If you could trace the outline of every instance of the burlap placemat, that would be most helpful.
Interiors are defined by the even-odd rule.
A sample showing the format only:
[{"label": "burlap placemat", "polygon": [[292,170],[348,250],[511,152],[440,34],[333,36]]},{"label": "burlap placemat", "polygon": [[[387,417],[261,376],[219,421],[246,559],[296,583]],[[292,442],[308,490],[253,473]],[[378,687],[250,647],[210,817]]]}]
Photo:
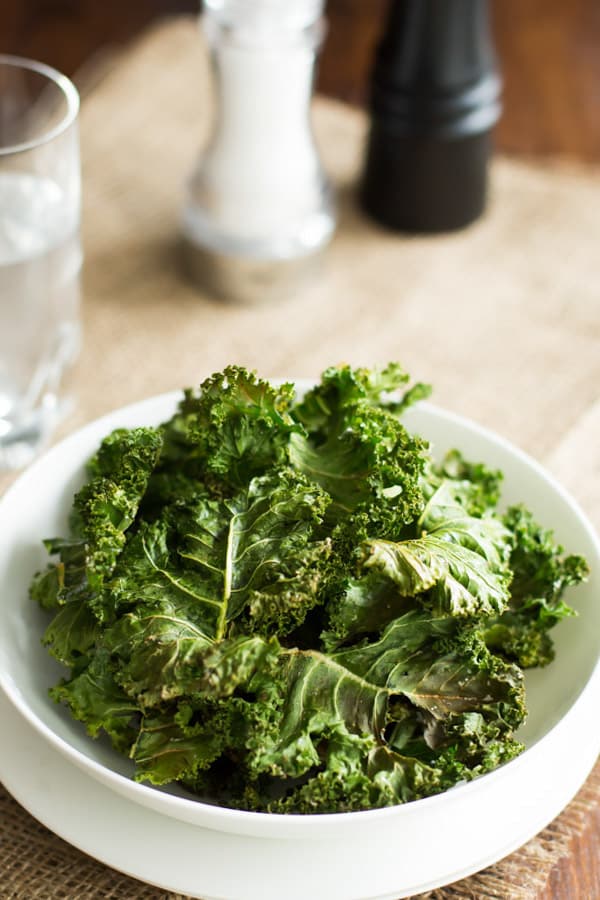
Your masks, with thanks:
[{"label": "burlap placemat", "polygon": [[[0,786],[0,897],[4,900],[184,900],[183,896],[151,887],[102,865],[61,840],[25,813]],[[520,850],[499,863],[450,887],[421,894],[413,900],[529,900],[542,897],[546,900],[593,900],[597,895],[591,882],[587,882],[588,890],[577,894],[569,891],[564,876],[562,892],[560,886],[561,866],[585,830],[599,829],[600,817],[590,818],[590,808],[597,808],[600,791],[600,766],[595,771],[568,809],[543,832]],[[557,887],[556,894],[547,889],[554,876]],[[327,900],[320,896],[306,900]]]},{"label": "burlap placemat", "polygon": [[[343,360],[365,366],[398,358],[417,378],[435,383],[435,401],[493,428],[551,466],[600,526],[600,264],[597,248],[600,231],[600,171],[554,166],[538,167],[498,158],[493,165],[491,201],[487,215],[470,229],[451,236],[409,238],[388,234],[363,218],[353,199],[367,121],[360,112],[321,98],[315,105],[315,130],[325,163],[339,189],[339,226],[317,282],[294,300],[252,308],[221,305],[186,281],[180,270],[176,235],[184,181],[210,128],[211,108],[206,53],[195,23],[184,19],[153,30],[125,56],[84,103],[81,119],[85,198],[84,349],[74,375],[78,404],[63,433],[119,405],[198,381],[231,361],[256,368],[266,376],[316,376],[325,365]],[[45,831],[5,794],[0,794],[0,898],[156,898],[173,896],[140,884],[92,861]],[[430,898],[538,898],[590,823],[599,821],[600,775],[598,768],[575,802],[548,830],[507,860],[457,886],[433,892]]]}]

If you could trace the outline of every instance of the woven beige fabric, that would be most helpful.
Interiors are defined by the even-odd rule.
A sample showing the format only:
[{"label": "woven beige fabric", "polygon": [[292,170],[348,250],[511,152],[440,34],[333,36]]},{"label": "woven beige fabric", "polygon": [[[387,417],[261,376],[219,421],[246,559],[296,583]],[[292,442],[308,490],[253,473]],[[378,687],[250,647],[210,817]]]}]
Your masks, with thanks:
[{"label": "woven beige fabric", "polygon": [[[407,238],[385,232],[364,218],[353,200],[366,126],[363,114],[322,98],[315,104],[315,130],[326,166],[339,189],[339,227],[316,282],[298,296],[270,306],[241,307],[217,302],[186,281],[178,266],[177,225],[185,181],[210,127],[211,109],[206,53],[195,23],[185,19],[156,28],[122,58],[85,101],[81,118],[85,197],[84,350],[74,375],[78,403],[63,433],[115,407],[161,392],[194,383],[231,361],[256,368],[265,376],[315,376],[329,363],[343,361],[367,365],[399,359],[415,377],[435,384],[434,401],[493,428],[553,468],[600,527],[600,254],[600,170],[557,166],[532,166],[503,159],[494,162],[489,212],[470,229],[450,236]],[[145,898],[175,897],[120,875],[89,859],[46,831],[4,794],[0,794],[0,899]],[[432,892],[430,898],[495,898],[527,900],[540,896],[555,863],[566,855],[589,815],[597,815],[600,791],[598,768],[576,801],[550,829],[505,861],[455,887]]]}]

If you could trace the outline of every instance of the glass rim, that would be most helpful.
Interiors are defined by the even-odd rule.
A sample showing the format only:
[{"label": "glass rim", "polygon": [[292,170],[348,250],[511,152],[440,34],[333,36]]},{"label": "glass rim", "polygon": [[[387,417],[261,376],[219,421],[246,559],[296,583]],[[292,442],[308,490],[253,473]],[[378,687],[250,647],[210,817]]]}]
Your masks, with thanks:
[{"label": "glass rim", "polygon": [[70,79],[52,66],[30,59],[16,55],[0,53],[0,66],[4,65],[31,71],[43,76],[56,85],[63,94],[67,103],[67,109],[60,122],[34,139],[4,147],[0,146],[0,157],[33,150],[53,140],[68,130],[71,126],[76,121],[80,106],[80,99],[78,90]]}]

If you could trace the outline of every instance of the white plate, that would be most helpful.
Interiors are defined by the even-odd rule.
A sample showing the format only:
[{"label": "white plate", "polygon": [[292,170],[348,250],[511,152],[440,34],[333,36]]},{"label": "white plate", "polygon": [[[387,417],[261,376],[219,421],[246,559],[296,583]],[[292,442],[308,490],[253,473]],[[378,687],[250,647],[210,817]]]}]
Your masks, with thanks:
[{"label": "white plate", "polygon": [[[161,815],[126,799],[72,765],[57,750],[40,741],[37,733],[0,692],[0,726],[3,737],[0,777],[6,788],[33,816],[66,841],[100,861],[120,871],[164,889],[207,900],[307,900],[350,900],[372,898],[373,879],[367,870],[386,849],[352,844],[341,868],[336,854],[330,866],[327,848],[310,842],[270,841],[266,857],[261,840],[232,835],[224,844],[222,834]],[[444,846],[431,843],[432,870],[438,873],[429,880],[408,882],[411,846],[410,833],[397,844],[395,856],[404,887],[385,896],[386,900],[397,900],[456,881],[507,855],[548,821],[548,808],[529,809],[525,831],[518,819],[521,810],[513,812],[514,828],[510,844],[500,845],[495,828],[489,828],[492,811],[483,809],[478,831],[485,837],[470,848],[470,864],[458,869]],[[573,788],[561,784],[559,802],[568,802]],[[452,835],[455,825],[445,817],[444,827],[448,836]],[[442,877],[434,859],[440,855],[446,868]],[[298,860],[312,861],[309,869],[298,870]],[[521,783],[521,789],[527,793],[527,784]]]},{"label": "white plate", "polygon": [[[92,742],[68,713],[48,700],[47,689],[61,673],[38,642],[46,618],[26,596],[31,573],[45,563],[40,538],[64,532],[73,491],[81,480],[83,464],[106,433],[115,427],[160,422],[170,415],[177,397],[169,394],[117,412],[76,433],[41,459],[20,479],[0,504],[0,578],[4,595],[4,621],[0,636],[0,684],[16,709],[45,741],[38,748],[50,761],[59,783],[76,785],[69,802],[43,803],[26,781],[30,777],[15,748],[6,783],[30,810],[58,833],[114,867],[167,888],[196,896],[245,900],[294,900],[307,897],[347,900],[406,896],[450,882],[497,860],[530,838],[560,811],[586,779],[600,748],[599,588],[600,552],[594,532],[573,502],[537,464],[493,434],[424,403],[405,418],[410,428],[432,439],[439,453],[457,445],[469,456],[505,470],[507,503],[523,499],[544,523],[553,527],[568,551],[584,553],[593,567],[592,581],[576,590],[571,598],[581,615],[557,628],[558,658],[551,667],[527,674],[530,717],[521,734],[529,749],[520,757],[494,773],[439,796],[393,808],[348,814],[313,816],[273,816],[222,809],[186,799],[180,792],[159,790],[130,781],[130,765],[102,742]],[[194,844],[194,865],[178,850],[179,842],[187,848]],[[103,832],[88,815],[97,803]],[[147,831],[143,839],[131,823],[135,821]]]}]

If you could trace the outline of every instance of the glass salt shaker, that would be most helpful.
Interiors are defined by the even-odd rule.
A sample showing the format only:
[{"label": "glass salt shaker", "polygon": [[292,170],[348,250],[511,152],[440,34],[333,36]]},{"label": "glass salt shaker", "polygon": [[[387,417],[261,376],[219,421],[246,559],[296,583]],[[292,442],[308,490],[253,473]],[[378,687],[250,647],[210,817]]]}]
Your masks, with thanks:
[{"label": "glass salt shaker", "polygon": [[306,282],[320,251],[331,237],[335,224],[332,189],[321,165],[311,129],[310,112],[315,63],[325,29],[322,16],[324,0],[205,0],[203,22],[211,51],[216,102],[216,115],[212,136],[189,183],[182,224],[186,265],[194,280],[221,298],[248,302],[284,299]]}]

